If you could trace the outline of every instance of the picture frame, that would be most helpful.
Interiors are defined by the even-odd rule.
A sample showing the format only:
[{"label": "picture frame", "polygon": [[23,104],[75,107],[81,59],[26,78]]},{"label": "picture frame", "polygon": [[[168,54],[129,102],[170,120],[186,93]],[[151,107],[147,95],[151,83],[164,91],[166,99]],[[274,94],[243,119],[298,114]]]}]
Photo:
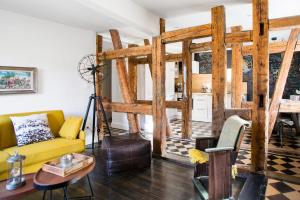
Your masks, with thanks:
[{"label": "picture frame", "polygon": [[33,67],[18,67],[4,66],[0,66],[0,95],[15,94],[21,94],[36,93],[37,91],[37,68]]}]

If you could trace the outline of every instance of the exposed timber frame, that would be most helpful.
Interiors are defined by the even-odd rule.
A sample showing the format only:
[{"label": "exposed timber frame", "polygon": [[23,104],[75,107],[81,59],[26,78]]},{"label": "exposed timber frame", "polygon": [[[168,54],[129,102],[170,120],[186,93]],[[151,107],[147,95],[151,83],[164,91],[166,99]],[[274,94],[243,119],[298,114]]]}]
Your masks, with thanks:
[{"label": "exposed timber frame", "polygon": [[[191,75],[190,62],[191,53],[207,51],[212,51],[212,67],[213,78],[212,82],[213,92],[213,123],[212,133],[218,137],[225,119],[234,114],[239,115],[246,119],[253,119],[253,130],[251,151],[252,157],[252,170],[256,172],[264,170],[267,153],[268,132],[271,128],[269,117],[269,109],[271,114],[283,110],[291,110],[292,104],[277,104],[282,95],[282,89],[275,89],[276,99],[274,95],[269,106],[269,77],[268,59],[270,53],[285,52],[283,64],[279,82],[285,82],[290,63],[292,52],[300,50],[300,42],[294,40],[286,42],[274,42],[269,44],[268,39],[269,31],[275,30],[296,28],[300,28],[300,16],[272,19],[268,19],[268,0],[252,0],[253,6],[253,30],[243,30],[237,27],[232,28],[232,33],[226,33],[225,14],[223,5],[212,9],[212,23],[170,31],[165,31],[165,20],[160,19],[160,35],[153,38],[152,46],[148,40],[144,41],[145,46],[123,48],[117,31],[111,30],[112,38],[115,50],[102,52],[97,50],[97,60],[101,61],[109,59],[116,59],[119,78],[124,103],[111,102],[105,102],[104,107],[108,110],[115,112],[123,112],[128,113],[128,118],[132,132],[140,131],[138,121],[133,114],[143,114],[152,115],[154,128],[153,135],[153,153],[160,155],[164,154],[167,130],[166,108],[174,108],[181,109],[184,114],[183,135],[188,138],[190,125],[191,115],[187,112],[191,111],[191,84],[187,77]],[[186,101],[181,102],[165,100],[165,62],[183,61],[186,68],[185,90],[186,96]],[[137,100],[136,95],[136,83],[132,83],[131,80],[136,80],[136,64],[148,64],[153,80],[153,100]],[[242,56],[253,54],[253,102],[241,102],[241,80]],[[225,109],[226,82],[226,48],[231,48],[233,52],[233,80],[232,91],[234,93],[232,109]],[[169,54],[165,52],[165,45],[173,42],[183,42],[183,53]],[[195,44],[191,42],[195,38],[212,37],[212,41]],[[130,62],[129,72],[127,74],[125,58],[129,58]],[[244,42],[253,42],[253,45],[243,45]],[[272,106],[272,102],[277,102],[276,106]]]}]

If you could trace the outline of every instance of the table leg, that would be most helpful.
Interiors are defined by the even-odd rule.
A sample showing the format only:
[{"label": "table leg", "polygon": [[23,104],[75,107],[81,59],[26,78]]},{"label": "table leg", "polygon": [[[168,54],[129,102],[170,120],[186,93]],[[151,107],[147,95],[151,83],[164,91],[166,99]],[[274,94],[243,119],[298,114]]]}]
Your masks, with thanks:
[{"label": "table leg", "polygon": [[67,187],[65,187],[63,188],[64,192],[64,200],[68,200],[67,189]]},{"label": "table leg", "polygon": [[50,191],[50,200],[54,199],[53,198],[53,193],[51,189]]},{"label": "table leg", "polygon": [[45,200],[46,195],[47,191],[48,190],[44,190],[43,195],[43,200]]},{"label": "table leg", "polygon": [[298,117],[298,113],[292,113],[292,119],[295,125],[296,131],[296,135],[299,136],[300,134],[300,127]]},{"label": "table leg", "polygon": [[91,185],[90,179],[88,173],[87,176],[88,182],[90,189],[91,195],[91,199],[95,198],[94,197],[94,193]]}]

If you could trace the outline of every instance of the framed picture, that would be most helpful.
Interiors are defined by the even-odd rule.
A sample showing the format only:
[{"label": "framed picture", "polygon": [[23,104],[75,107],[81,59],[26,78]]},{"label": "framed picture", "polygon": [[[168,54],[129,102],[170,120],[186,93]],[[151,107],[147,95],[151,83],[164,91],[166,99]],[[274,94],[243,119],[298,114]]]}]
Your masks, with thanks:
[{"label": "framed picture", "polygon": [[37,91],[37,68],[23,67],[14,67],[0,66],[0,95],[5,94],[17,94],[32,93],[36,93]]}]

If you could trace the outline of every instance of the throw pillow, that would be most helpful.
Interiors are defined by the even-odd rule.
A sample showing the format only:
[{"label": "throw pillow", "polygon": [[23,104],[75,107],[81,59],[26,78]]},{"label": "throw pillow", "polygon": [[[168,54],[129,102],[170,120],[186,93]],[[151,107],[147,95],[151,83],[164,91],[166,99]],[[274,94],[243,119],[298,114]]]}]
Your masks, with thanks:
[{"label": "throw pillow", "polygon": [[59,135],[64,138],[69,139],[76,139],[80,131],[81,125],[83,120],[82,117],[70,117],[66,119],[66,120],[62,126],[59,132]]},{"label": "throw pillow", "polygon": [[49,140],[54,139],[54,137],[49,127],[47,114],[35,114],[33,115],[26,116],[20,117],[9,117],[12,121],[14,128],[16,136],[18,146],[22,146],[25,145]]}]

